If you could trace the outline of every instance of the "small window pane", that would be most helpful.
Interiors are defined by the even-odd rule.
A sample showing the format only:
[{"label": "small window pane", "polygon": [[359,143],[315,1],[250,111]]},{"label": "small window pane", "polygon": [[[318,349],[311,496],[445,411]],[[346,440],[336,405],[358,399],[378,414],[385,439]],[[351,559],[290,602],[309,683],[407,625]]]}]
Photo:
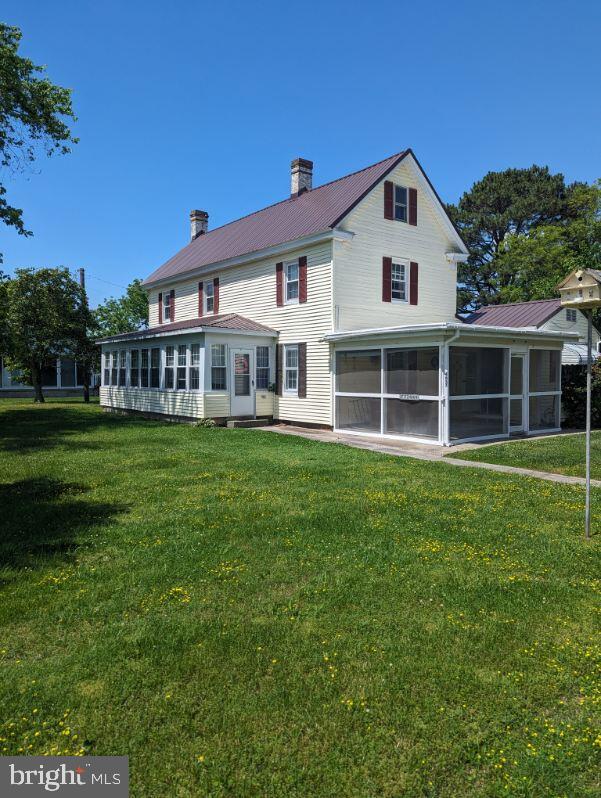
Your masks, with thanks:
[{"label": "small window pane", "polygon": [[198,366],[200,363],[200,344],[191,344],[191,366]]},{"label": "small window pane", "polygon": [[149,362],[148,349],[141,349],[141,387],[149,387],[149,371],[148,373]]},{"label": "small window pane", "polygon": [[450,346],[450,396],[458,396],[505,393],[507,389],[507,350],[501,348],[475,347],[464,347]]},{"label": "small window pane", "polygon": [[364,351],[338,352],[336,359],[336,390],[340,392],[353,393],[381,393],[381,377],[380,373],[381,359],[379,350],[366,350]]},{"label": "small window pane", "polygon": [[559,350],[542,350],[532,349],[530,353],[529,383],[531,392],[539,392],[560,390],[561,358],[561,354]]},{"label": "small window pane", "polygon": [[523,399],[522,398],[518,399],[514,399],[510,400],[510,427],[521,427],[523,424]]},{"label": "small window pane", "polygon": [[186,345],[178,345],[178,366],[186,366],[187,360],[187,349]]},{"label": "small window pane", "polygon": [[150,383],[150,387],[155,388],[159,388],[159,380],[160,358],[160,348],[153,348],[151,351]]},{"label": "small window pane", "polygon": [[258,346],[256,349],[256,387],[260,390],[267,390],[269,386],[270,369],[269,368],[269,347],[265,346]]},{"label": "small window pane", "polygon": [[286,348],[286,368],[296,368],[298,365],[298,351],[297,347],[290,346]]},{"label": "small window pane", "polygon": [[199,380],[199,368],[194,366],[190,368],[190,389],[195,390],[199,389],[200,385]]},{"label": "small window pane", "polygon": [[75,362],[72,358],[61,358],[61,383],[62,387],[74,387],[76,383]]},{"label": "small window pane", "polygon": [[381,400],[377,398],[363,397],[348,397],[338,396],[336,399],[337,427],[341,429],[357,430],[358,431],[380,433],[380,428]]},{"label": "small window pane", "polygon": [[523,357],[519,356],[512,356],[511,359],[510,388],[510,393],[517,396],[523,394]]}]

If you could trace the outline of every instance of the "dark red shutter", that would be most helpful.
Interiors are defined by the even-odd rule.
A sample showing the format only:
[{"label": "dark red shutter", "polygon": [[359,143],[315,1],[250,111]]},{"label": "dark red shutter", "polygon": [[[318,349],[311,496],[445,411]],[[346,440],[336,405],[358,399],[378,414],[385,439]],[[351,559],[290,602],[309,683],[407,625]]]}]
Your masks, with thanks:
[{"label": "dark red shutter", "polygon": [[163,323],[163,295],[161,291],[158,295],[158,323],[161,324]]},{"label": "dark red shutter", "polygon": [[385,181],[384,186],[384,218],[391,220],[393,219],[393,183],[390,181]]},{"label": "dark red shutter", "polygon": [[418,305],[418,262],[410,262],[410,278],[409,297],[411,305]]},{"label": "dark red shutter", "polygon": [[173,288],[170,292],[170,298],[171,316],[170,321],[173,322],[175,321],[175,291]]},{"label": "dark red shutter", "polygon": [[277,306],[283,306],[283,264],[284,263],[280,262],[276,264],[276,302]]},{"label": "dark red shutter", "polygon": [[298,343],[298,398],[306,398],[306,383],[307,361],[307,347],[306,343]]},{"label": "dark red shutter", "polygon": [[299,303],[305,303],[307,300],[307,257],[302,255],[299,259]]},{"label": "dark red shutter", "polygon": [[283,387],[283,345],[279,344],[276,347],[276,395],[281,396]]},{"label": "dark red shutter", "polygon": [[215,277],[213,281],[214,287],[214,313],[216,316],[219,312],[219,278]]},{"label": "dark red shutter", "polygon": [[392,257],[383,257],[382,280],[382,302],[391,302],[391,277]]},{"label": "dark red shutter", "polygon": [[409,216],[408,220],[410,225],[417,225],[417,190],[413,188],[409,188]]},{"label": "dark red shutter", "polygon": [[204,300],[203,283],[202,281],[198,283],[198,313],[199,317],[203,317],[204,307]]}]

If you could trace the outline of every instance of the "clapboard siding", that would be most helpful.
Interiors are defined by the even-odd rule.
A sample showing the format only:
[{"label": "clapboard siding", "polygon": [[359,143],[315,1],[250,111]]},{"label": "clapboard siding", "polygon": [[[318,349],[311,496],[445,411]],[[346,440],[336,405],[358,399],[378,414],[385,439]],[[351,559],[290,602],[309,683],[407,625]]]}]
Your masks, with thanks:
[{"label": "clapboard siding", "polygon": [[[567,320],[566,309],[562,308],[550,319],[541,326],[541,329],[565,332],[577,332],[580,337],[579,342],[586,343],[587,337],[587,317],[579,310],[576,311],[576,322],[571,322]],[[600,336],[594,325],[592,334],[593,338],[593,348],[596,352]]]},{"label": "clapboard siding", "polygon": [[[219,314],[236,313],[279,331],[279,344],[307,342],[307,397],[302,399],[291,396],[275,397],[274,414],[277,418],[323,424],[331,424],[331,398],[328,344],[319,339],[332,330],[332,249],[330,241],[322,244],[300,249],[283,256],[265,259],[246,265],[215,271],[202,276],[203,283],[219,275]],[[307,256],[307,299],[306,303],[276,306],[276,262],[293,260],[302,255]],[[184,280],[161,287],[163,292],[175,289],[176,321],[198,318],[198,277],[193,280]],[[158,324],[158,289],[149,292],[150,306],[150,326]]]},{"label": "clapboard siding", "polygon": [[256,416],[272,416],[274,412],[274,396],[272,393],[265,391],[256,392]]},{"label": "clapboard siding", "polygon": [[228,392],[212,392],[204,394],[204,416],[210,418],[223,418],[229,416],[230,412],[230,398]]},{"label": "clapboard siding", "polygon": [[[345,330],[454,320],[456,309],[456,266],[446,262],[445,253],[457,250],[457,244],[445,229],[435,208],[420,186],[414,167],[403,161],[386,179],[418,190],[418,212],[417,225],[383,219],[384,181],[380,182],[338,226],[355,234],[351,242],[336,245],[334,252],[334,297],[336,329]],[[417,305],[382,301],[382,260],[385,255],[419,263],[419,296]]]},{"label": "clapboard siding", "polygon": [[118,409],[128,409],[151,413],[155,413],[194,418],[202,418],[204,414],[203,405],[203,393],[199,392],[150,390],[115,387],[100,387],[100,405]]}]

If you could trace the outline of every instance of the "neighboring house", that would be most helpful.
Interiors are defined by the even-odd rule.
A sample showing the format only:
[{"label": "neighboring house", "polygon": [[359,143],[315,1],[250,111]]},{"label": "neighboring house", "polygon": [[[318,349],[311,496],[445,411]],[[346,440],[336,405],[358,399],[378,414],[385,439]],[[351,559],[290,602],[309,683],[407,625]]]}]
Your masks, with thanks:
[{"label": "neighboring house", "polygon": [[[49,362],[42,371],[42,386],[44,391],[56,396],[65,396],[81,394],[82,389],[80,369],[72,358],[62,358]],[[0,358],[0,397],[22,397],[33,396],[33,387],[19,381],[20,377],[19,372],[12,372],[5,368],[2,358]],[[100,380],[94,379],[91,387],[98,384]]]},{"label": "neighboring house", "polygon": [[578,340],[570,332],[464,324],[455,318],[457,266],[469,253],[434,189],[411,150],[406,150],[371,166],[313,189],[311,161],[293,160],[290,198],[210,231],[206,211],[191,211],[191,241],[145,280],[150,302],[150,329],[102,339],[102,372],[101,403],[106,409],[136,411],[189,420],[208,417],[217,419],[266,417],[295,424],[318,425],[359,434],[380,435],[443,444],[559,428],[561,353],[564,340]]},{"label": "neighboring house", "polygon": [[[464,321],[469,324],[505,327],[526,327],[539,330],[548,330],[575,333],[579,336],[577,341],[564,343],[562,355],[562,365],[587,364],[587,318],[581,310],[561,307],[560,298],[507,304],[486,306],[468,316]],[[596,358],[599,353],[599,342],[601,337],[597,329],[593,325],[593,353]]]}]

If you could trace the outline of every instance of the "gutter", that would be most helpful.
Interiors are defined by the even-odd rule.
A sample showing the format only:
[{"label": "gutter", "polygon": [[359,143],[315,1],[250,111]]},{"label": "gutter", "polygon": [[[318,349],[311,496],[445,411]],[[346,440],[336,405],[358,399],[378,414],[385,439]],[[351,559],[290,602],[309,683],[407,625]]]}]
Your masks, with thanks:
[{"label": "gutter", "polygon": [[148,330],[142,330],[136,333],[115,336],[98,339],[94,343],[98,345],[112,343],[124,343],[130,341],[168,337],[191,334],[203,334],[207,333],[243,335],[257,337],[276,338],[279,334],[278,332],[254,331],[212,326],[200,326],[196,327],[184,328],[178,330],[162,331],[153,332]]},{"label": "gutter", "polygon": [[455,332],[454,338],[460,334],[480,336],[533,337],[564,341],[579,340],[579,333],[552,331],[543,331],[533,328],[520,328],[498,327],[479,325],[471,325],[449,322],[434,323],[383,328],[375,328],[336,332],[325,335],[323,340],[332,342],[365,337],[417,333],[440,332]]},{"label": "gutter", "polygon": [[351,241],[355,233],[335,228],[327,230],[268,247],[229,259],[214,262],[192,269],[154,280],[147,280],[142,283],[143,288],[150,289],[161,285],[172,284],[174,280],[191,279],[195,277],[200,277],[217,269],[221,270],[226,269],[260,260],[268,257],[293,251],[311,245],[328,241]]}]

